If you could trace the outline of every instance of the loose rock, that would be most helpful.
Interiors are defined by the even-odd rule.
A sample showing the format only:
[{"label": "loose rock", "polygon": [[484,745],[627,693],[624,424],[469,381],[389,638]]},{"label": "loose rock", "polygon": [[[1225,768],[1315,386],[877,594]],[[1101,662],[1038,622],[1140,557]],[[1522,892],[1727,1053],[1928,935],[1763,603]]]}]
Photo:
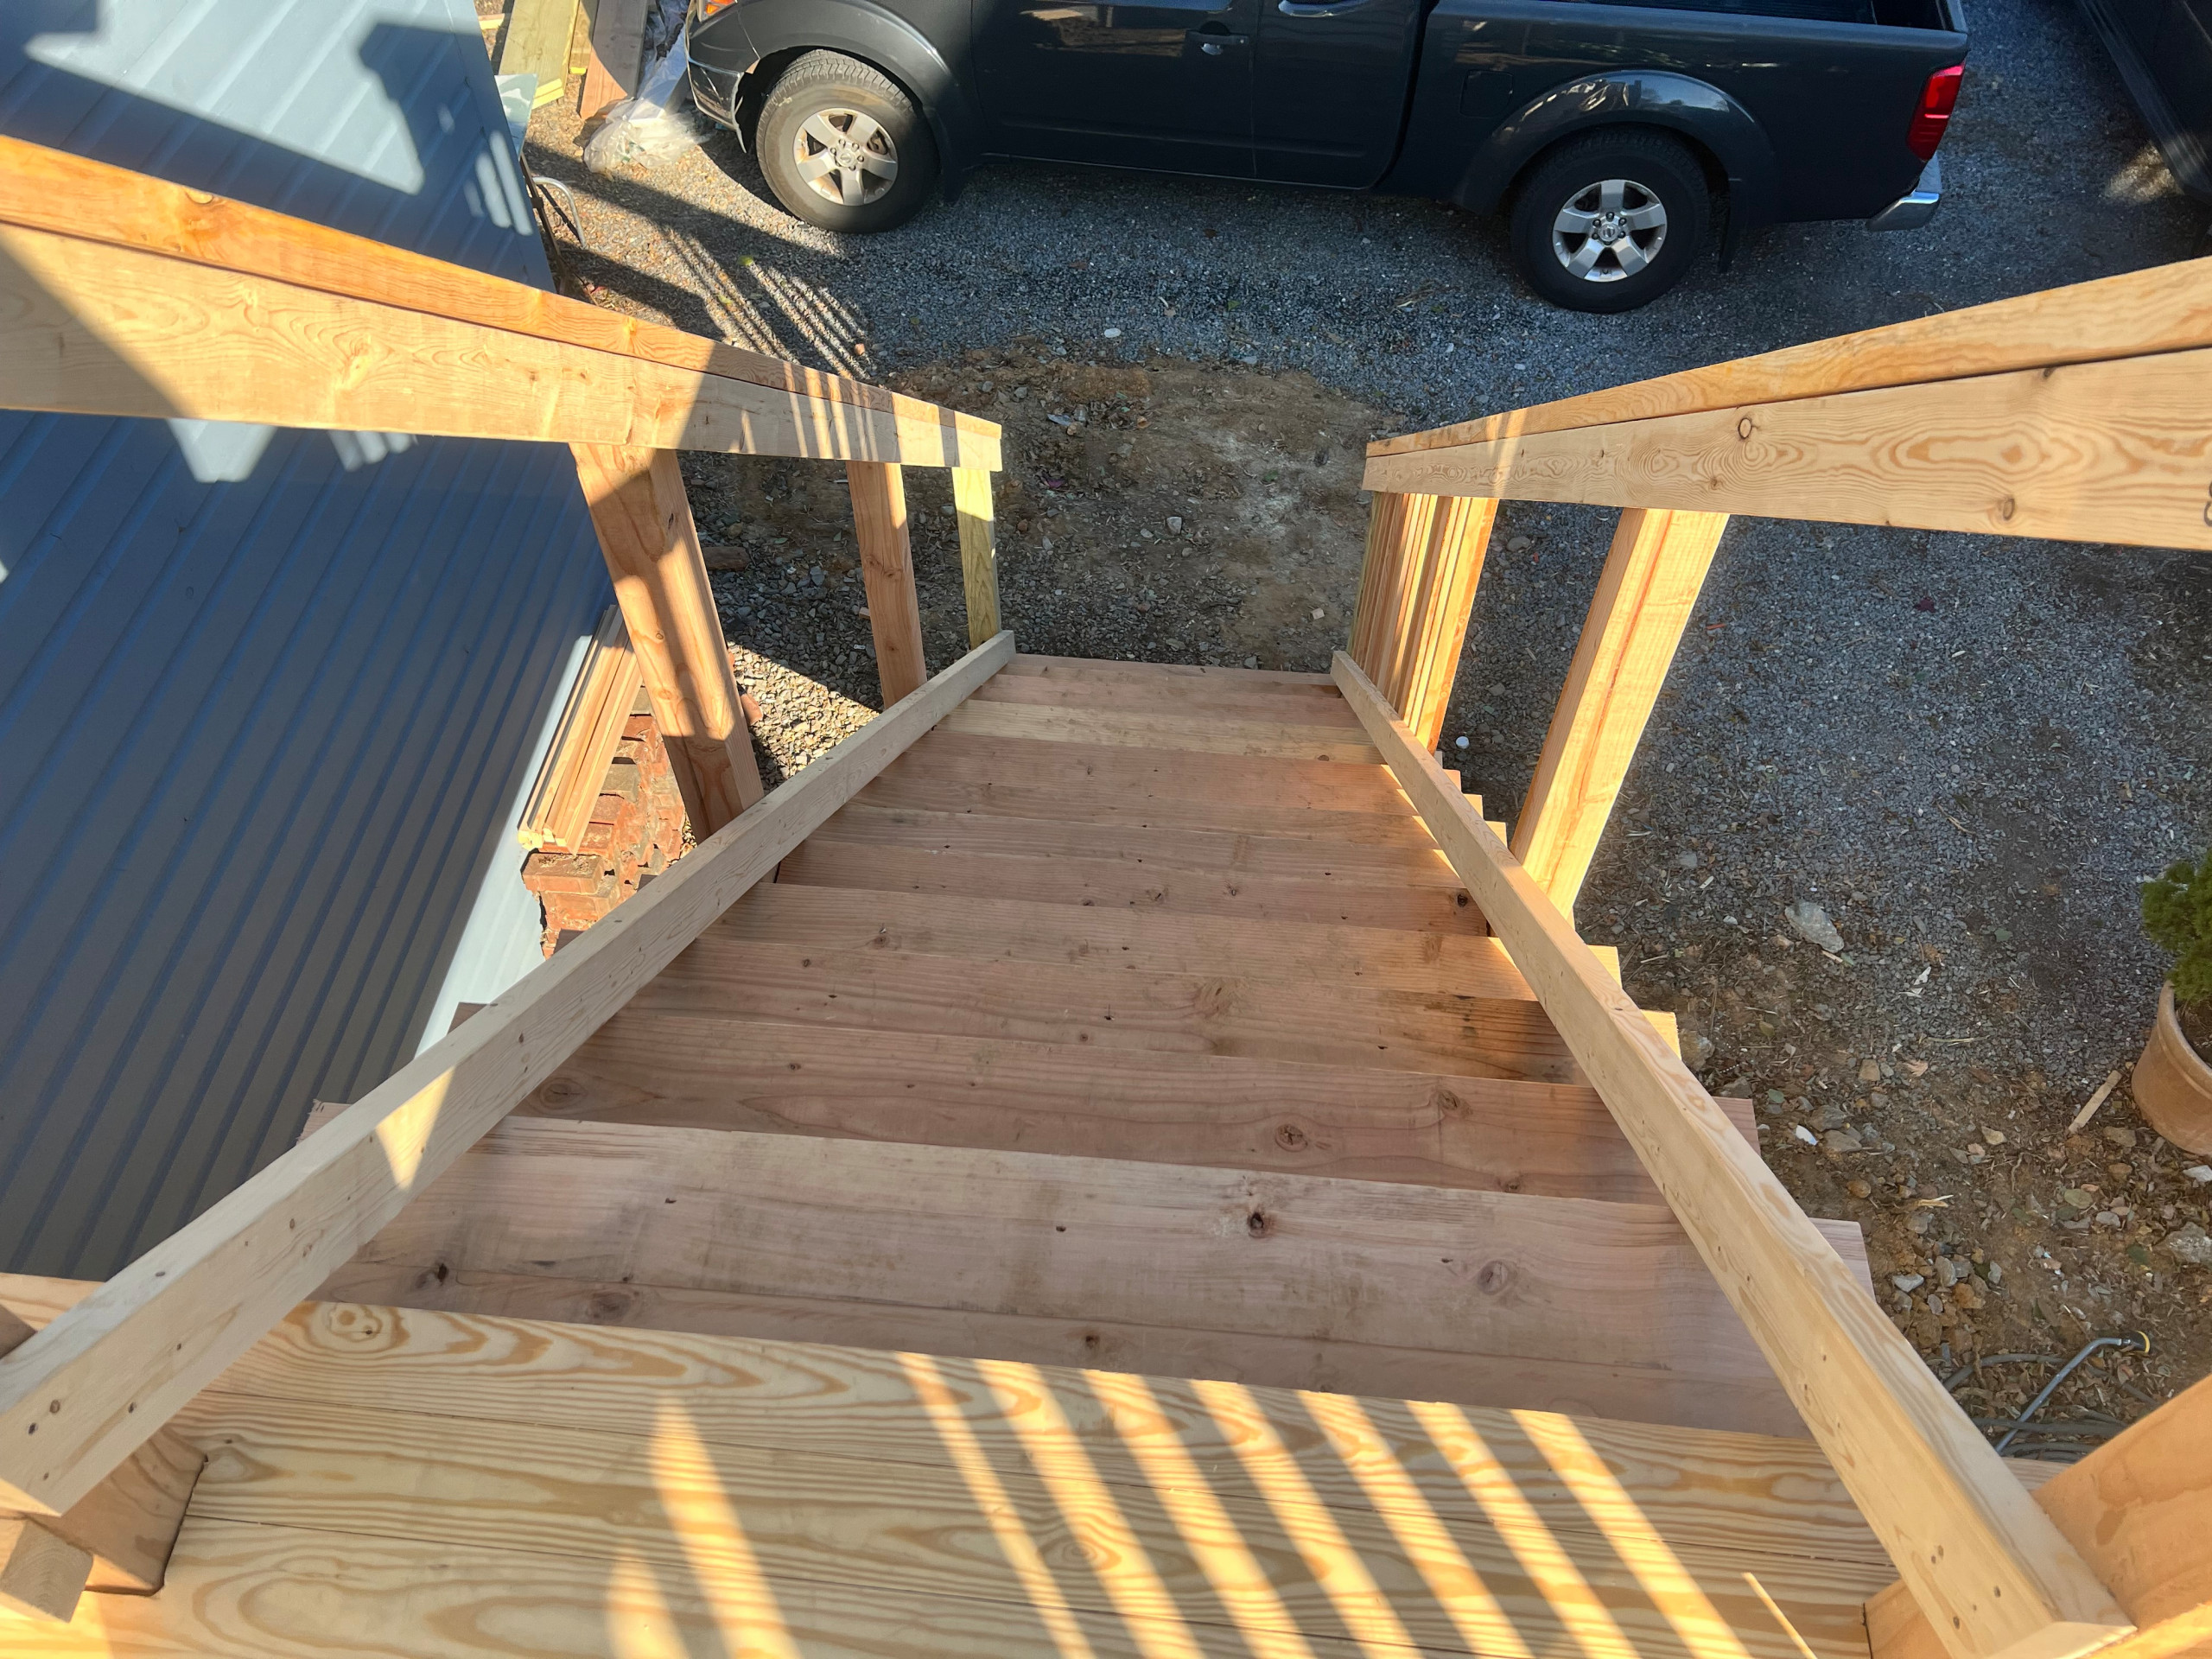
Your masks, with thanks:
[{"label": "loose rock", "polygon": [[1793,928],[1803,938],[1828,951],[1840,954],[1844,949],[1844,941],[1823,907],[1808,900],[1801,899],[1791,905],[1784,914]]}]

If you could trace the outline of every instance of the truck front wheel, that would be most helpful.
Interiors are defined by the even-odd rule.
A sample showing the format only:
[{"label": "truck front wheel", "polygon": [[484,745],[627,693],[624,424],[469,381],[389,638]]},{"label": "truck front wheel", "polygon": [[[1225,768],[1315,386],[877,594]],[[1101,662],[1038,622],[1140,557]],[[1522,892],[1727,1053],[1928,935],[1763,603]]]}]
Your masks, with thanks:
[{"label": "truck front wheel", "polygon": [[756,129],[759,160],[765,178],[783,206],[803,220],[835,232],[868,233],[891,229],[912,218],[925,202],[938,178],[938,161],[930,127],[903,90],[874,67],[842,54],[815,50],[792,62],[766,96]]},{"label": "truck front wheel", "polygon": [[1541,162],[1519,187],[1511,213],[1510,235],[1516,268],[1536,293],[1567,309],[1616,314],[1642,306],[1675,286],[1704,244],[1711,215],[1711,188],[1695,156],[1680,142],[1652,131],[1599,132],[1569,143]]}]

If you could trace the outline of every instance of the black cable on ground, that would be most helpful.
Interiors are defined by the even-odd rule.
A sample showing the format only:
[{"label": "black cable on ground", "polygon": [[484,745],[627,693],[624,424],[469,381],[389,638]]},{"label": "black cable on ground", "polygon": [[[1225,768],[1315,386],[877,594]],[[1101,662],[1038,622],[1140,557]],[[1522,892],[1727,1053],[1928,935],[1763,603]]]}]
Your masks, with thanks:
[{"label": "black cable on ground", "polygon": [[2032,1419],[2061,1385],[2091,1354],[2106,1348],[2148,1355],[2151,1351],[2150,1340],[2145,1332],[2128,1336],[2096,1338],[2086,1344],[2063,1365],[1997,1440],[1993,1448],[2001,1454],[2018,1434],[2030,1428]]}]

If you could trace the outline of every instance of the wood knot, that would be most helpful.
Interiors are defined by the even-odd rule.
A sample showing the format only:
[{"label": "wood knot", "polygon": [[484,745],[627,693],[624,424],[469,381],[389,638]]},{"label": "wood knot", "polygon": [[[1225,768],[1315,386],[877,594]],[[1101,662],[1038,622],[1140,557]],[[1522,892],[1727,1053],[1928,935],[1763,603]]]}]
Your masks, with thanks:
[{"label": "wood knot", "polygon": [[1502,1260],[1493,1260],[1484,1264],[1475,1275],[1476,1288],[1484,1294],[1496,1295],[1503,1292],[1510,1284],[1514,1276],[1510,1264]]},{"label": "wood knot", "polygon": [[1273,1229],[1273,1220],[1261,1211],[1255,1210],[1248,1216],[1245,1225],[1249,1235],[1255,1239],[1266,1236]]},{"label": "wood knot", "polygon": [[1751,416],[1746,416],[1740,418],[1737,428],[1739,439],[1748,441],[1752,435],[1754,429],[1754,423]]},{"label": "wood knot", "polygon": [[1285,1150],[1295,1152],[1303,1149],[1307,1144],[1308,1138],[1304,1131],[1295,1124],[1285,1124],[1278,1128],[1274,1138],[1279,1147]]}]

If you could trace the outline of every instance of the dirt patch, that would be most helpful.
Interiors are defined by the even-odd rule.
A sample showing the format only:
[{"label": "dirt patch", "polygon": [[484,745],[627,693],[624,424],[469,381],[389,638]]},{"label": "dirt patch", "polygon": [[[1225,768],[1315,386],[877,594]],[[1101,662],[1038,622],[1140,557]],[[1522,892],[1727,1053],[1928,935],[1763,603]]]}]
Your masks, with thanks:
[{"label": "dirt patch", "polygon": [[[1007,463],[997,489],[1001,613],[1027,652],[1321,671],[1347,632],[1363,550],[1367,510],[1358,487],[1365,444],[1393,418],[1298,373],[1270,374],[1162,359],[1128,365],[1059,356],[1036,342],[1020,342],[894,377],[898,389],[1001,423]],[[714,579],[727,632],[741,653],[741,676],[764,707],[763,760],[778,778],[846,732],[879,702],[868,618],[841,467],[764,458],[686,454],[683,466],[702,537],[734,549]],[[938,668],[966,649],[965,606],[949,480],[942,472],[912,468],[905,474],[927,659]],[[786,732],[779,711],[790,693],[747,659],[810,676],[838,694]]]}]

